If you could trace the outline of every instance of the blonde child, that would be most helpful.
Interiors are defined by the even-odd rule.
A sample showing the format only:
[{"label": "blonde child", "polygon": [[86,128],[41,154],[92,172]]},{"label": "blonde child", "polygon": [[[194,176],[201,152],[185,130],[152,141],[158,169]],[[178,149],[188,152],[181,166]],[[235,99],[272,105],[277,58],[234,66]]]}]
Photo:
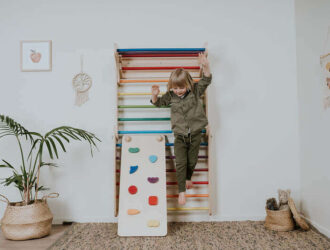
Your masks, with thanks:
[{"label": "blonde child", "polygon": [[152,94],[151,103],[158,107],[163,106],[171,106],[171,121],[172,129],[175,138],[174,143],[174,153],[176,157],[175,163],[176,167],[176,172],[178,183],[179,194],[178,203],[183,206],[186,202],[185,193],[186,189],[194,188],[191,179],[194,169],[197,163],[199,149],[201,141],[201,133],[202,131],[208,123],[200,98],[204,93],[207,87],[211,82],[212,76],[210,72],[209,63],[204,53],[199,53],[199,60],[203,68],[203,75],[201,79],[198,83],[195,83],[189,73],[183,69],[179,68],[172,72],[170,76],[167,88],[167,92],[162,96],[158,98],[160,92],[159,85],[152,85]]}]

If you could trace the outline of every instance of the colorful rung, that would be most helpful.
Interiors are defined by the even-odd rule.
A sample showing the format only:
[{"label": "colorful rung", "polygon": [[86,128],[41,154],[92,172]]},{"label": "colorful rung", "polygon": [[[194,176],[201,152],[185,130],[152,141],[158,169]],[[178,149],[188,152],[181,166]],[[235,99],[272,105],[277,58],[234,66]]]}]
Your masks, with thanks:
[{"label": "colorful rung", "polygon": [[[194,172],[206,172],[209,170],[206,168],[203,168],[199,169],[195,169]],[[176,170],[174,169],[166,169],[166,172],[176,172]],[[118,169],[117,168],[116,173],[120,173],[120,170]],[[121,158],[117,157],[115,158],[118,160]]]},{"label": "colorful rung", "polygon": [[[208,143],[206,142],[201,142],[200,146],[208,146]],[[166,143],[165,146],[174,146],[174,143]],[[116,147],[122,147],[122,144],[118,144],[120,143],[116,144]]]},{"label": "colorful rung", "polygon": [[[148,130],[132,131],[120,131],[122,130],[118,131],[118,134],[156,134],[154,133],[159,134],[165,134],[172,133],[172,130]],[[203,128],[202,133],[206,133],[206,130],[204,129]]]},{"label": "colorful rung", "polygon": [[165,106],[157,107],[153,105],[118,105],[118,108],[170,108],[169,106]]},{"label": "colorful rung", "polygon": [[198,66],[168,66],[164,67],[122,67],[121,70],[172,70],[176,69],[181,68],[188,70],[198,70],[201,68]]},{"label": "colorful rung", "polygon": [[[194,169],[194,172],[207,172],[208,170],[208,168],[202,168],[198,169]],[[167,169],[166,172],[176,172],[176,169]]]},{"label": "colorful rung", "polygon": [[172,130],[146,130],[142,131],[118,131],[118,134],[171,134],[172,132]]},{"label": "colorful rung", "polygon": [[118,121],[168,121],[172,119],[169,117],[165,117],[163,118],[118,118]]},{"label": "colorful rung", "polygon": [[[209,197],[209,195],[207,194],[185,194],[185,197],[191,198],[196,197]],[[178,195],[167,195],[167,198],[178,198]]]},{"label": "colorful rung", "polygon": [[165,52],[163,51],[167,52],[171,51],[172,52],[185,52],[189,51],[200,52],[204,52],[205,50],[205,48],[133,48],[129,49],[117,49],[118,54],[119,53],[128,52]]},{"label": "colorful rung", "polygon": [[[207,156],[198,156],[198,159],[206,159],[209,157]],[[166,156],[166,159],[174,159],[177,157],[173,156]],[[116,157],[116,160],[120,160],[120,157]]]},{"label": "colorful rung", "polygon": [[[193,181],[192,183],[195,185],[206,185],[210,183],[207,181]],[[176,185],[179,183],[175,182],[166,182],[167,185]]]},{"label": "colorful rung", "polygon": [[[168,79],[135,79],[137,80],[131,79],[122,79],[121,78],[120,83],[153,83],[158,82],[156,83],[164,82],[166,83],[170,80]],[[199,78],[193,78],[194,82],[197,82],[201,79]]]},{"label": "colorful rung", "polygon": [[180,211],[195,210],[209,210],[209,208],[207,207],[175,207],[171,208],[167,208],[168,211]]},{"label": "colorful rung", "polygon": [[130,57],[198,57],[198,53],[134,53],[136,54],[129,53],[125,53],[120,55],[125,58]]},{"label": "colorful rung", "polygon": [[[128,93],[119,92],[118,95],[119,96],[133,96],[146,95],[150,96],[153,94],[149,92],[143,92],[137,93],[139,92],[132,93],[134,92]],[[164,92],[160,92],[160,95],[164,95],[166,93]]]}]

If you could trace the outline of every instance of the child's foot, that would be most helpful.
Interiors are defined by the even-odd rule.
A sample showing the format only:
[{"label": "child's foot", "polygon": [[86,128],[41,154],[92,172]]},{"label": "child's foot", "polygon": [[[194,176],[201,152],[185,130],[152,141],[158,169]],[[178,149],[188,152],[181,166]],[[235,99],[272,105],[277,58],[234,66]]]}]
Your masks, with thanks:
[{"label": "child's foot", "polygon": [[185,205],[186,201],[185,194],[185,192],[180,192],[179,194],[178,201],[179,205]]},{"label": "child's foot", "polygon": [[186,188],[188,189],[192,189],[193,187],[193,182],[190,180],[186,180]]}]

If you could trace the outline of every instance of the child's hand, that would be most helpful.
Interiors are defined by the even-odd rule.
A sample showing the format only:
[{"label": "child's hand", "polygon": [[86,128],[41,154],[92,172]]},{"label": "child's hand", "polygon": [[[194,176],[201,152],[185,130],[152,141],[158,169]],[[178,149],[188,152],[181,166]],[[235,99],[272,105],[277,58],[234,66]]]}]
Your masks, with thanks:
[{"label": "child's hand", "polygon": [[209,64],[209,62],[207,58],[205,53],[199,53],[199,59],[198,57],[199,62],[203,67],[207,67]]},{"label": "child's hand", "polygon": [[211,73],[210,72],[209,62],[206,56],[206,53],[199,53],[199,59],[198,57],[199,62],[202,66],[203,72],[205,76],[209,77]]},{"label": "child's hand", "polygon": [[158,96],[160,92],[159,87],[159,85],[152,85],[152,91],[151,91],[153,96]]}]

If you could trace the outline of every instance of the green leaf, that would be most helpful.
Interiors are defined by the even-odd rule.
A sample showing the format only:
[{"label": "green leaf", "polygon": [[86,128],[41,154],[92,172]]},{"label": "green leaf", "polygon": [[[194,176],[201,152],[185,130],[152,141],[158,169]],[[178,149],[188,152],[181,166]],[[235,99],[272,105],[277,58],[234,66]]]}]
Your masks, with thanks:
[{"label": "green leaf", "polygon": [[60,139],[60,137],[59,139],[56,135],[52,135],[58,142],[61,146],[64,152],[66,152],[66,150],[64,146],[64,145]]},{"label": "green leaf", "polygon": [[48,150],[49,154],[51,159],[53,159],[53,156],[50,144],[48,140],[45,140]]},{"label": "green leaf", "polygon": [[50,137],[48,137],[48,139],[53,147],[53,149],[58,160],[58,155],[56,146],[52,138]]}]

